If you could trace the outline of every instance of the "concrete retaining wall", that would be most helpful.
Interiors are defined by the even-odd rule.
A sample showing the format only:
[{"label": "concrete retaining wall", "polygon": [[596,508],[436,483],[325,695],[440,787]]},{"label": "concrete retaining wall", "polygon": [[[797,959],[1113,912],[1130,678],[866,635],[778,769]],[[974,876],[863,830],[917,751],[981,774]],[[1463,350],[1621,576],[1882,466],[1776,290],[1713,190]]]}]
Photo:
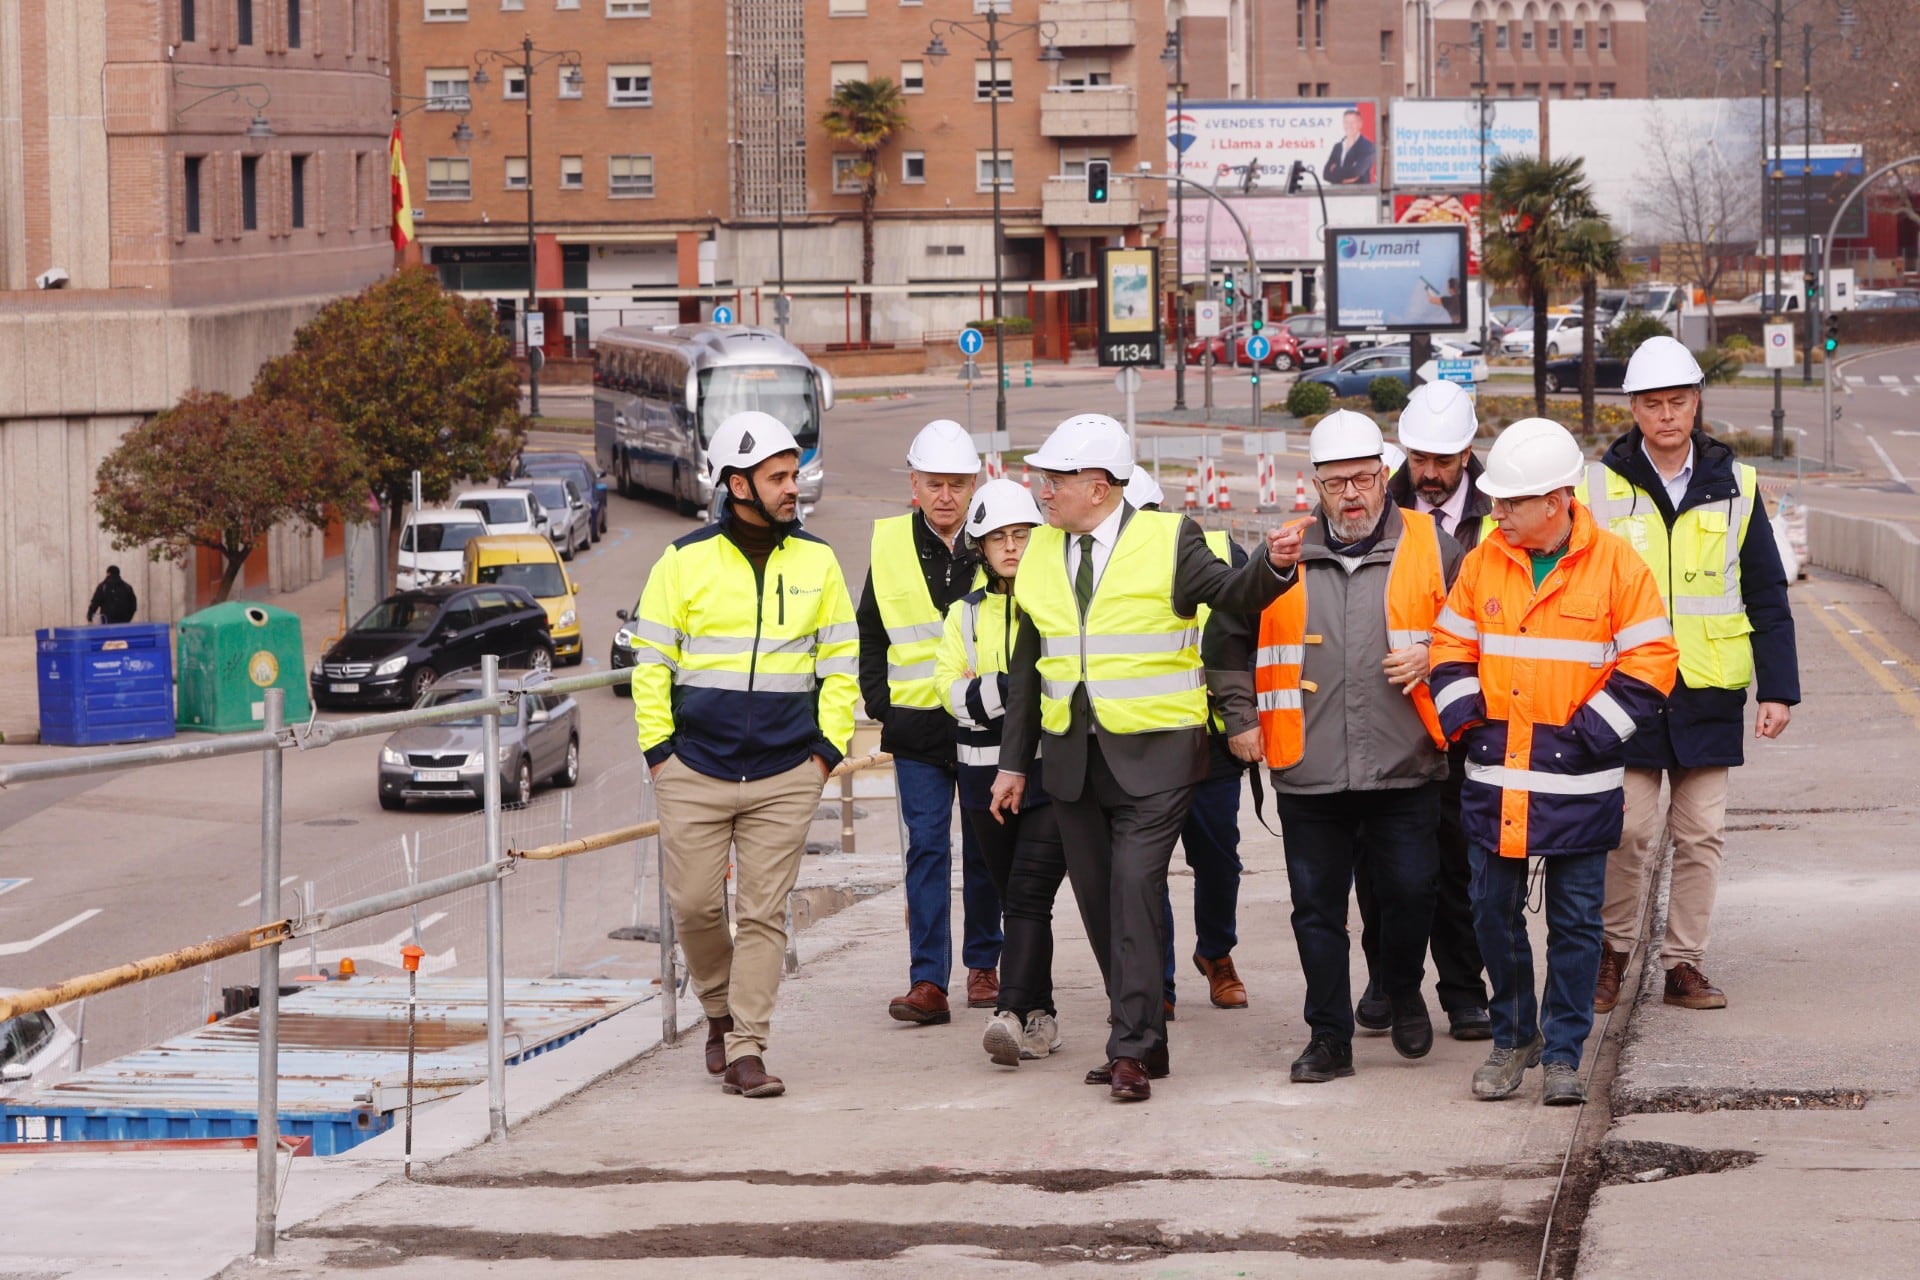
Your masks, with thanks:
[{"label": "concrete retaining wall", "polygon": [[1809,556],[1817,565],[1882,585],[1908,615],[1920,619],[1920,537],[1910,528],[1887,521],[1846,515],[1810,508],[1808,514]]}]

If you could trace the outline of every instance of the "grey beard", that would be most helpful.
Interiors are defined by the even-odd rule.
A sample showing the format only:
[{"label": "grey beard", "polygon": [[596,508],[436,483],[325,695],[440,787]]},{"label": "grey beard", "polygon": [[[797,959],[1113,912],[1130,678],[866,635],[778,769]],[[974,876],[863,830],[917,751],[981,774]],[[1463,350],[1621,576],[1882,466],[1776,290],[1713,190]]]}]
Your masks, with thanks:
[{"label": "grey beard", "polygon": [[1337,515],[1329,513],[1328,522],[1330,531],[1337,540],[1343,543],[1352,543],[1368,536],[1378,522],[1378,515],[1362,516],[1350,525]]}]

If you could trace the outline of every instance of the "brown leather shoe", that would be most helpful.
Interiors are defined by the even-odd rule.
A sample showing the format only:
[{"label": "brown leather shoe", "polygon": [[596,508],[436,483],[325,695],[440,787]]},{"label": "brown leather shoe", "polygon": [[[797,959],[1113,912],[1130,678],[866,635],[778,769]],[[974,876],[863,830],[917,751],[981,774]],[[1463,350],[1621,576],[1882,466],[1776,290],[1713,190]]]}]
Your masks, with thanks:
[{"label": "brown leather shoe", "polygon": [[1225,1009],[1245,1009],[1249,1003],[1243,981],[1239,979],[1230,955],[1213,960],[1194,954],[1195,965],[1208,981],[1211,1001],[1214,1006]]},{"label": "brown leather shoe", "polygon": [[1118,1058],[1110,1066],[1110,1096],[1113,1100],[1126,1102],[1148,1100],[1152,1094],[1146,1067],[1142,1061],[1131,1058]]},{"label": "brown leather shoe", "polygon": [[1171,1022],[1177,1020],[1177,1011],[1175,1002],[1169,998],[1163,998],[1163,1012],[1165,1021]]},{"label": "brown leather shoe", "polygon": [[1593,1003],[1595,1013],[1610,1013],[1616,1006],[1629,957],[1628,953],[1615,950],[1604,944]]},{"label": "brown leather shoe", "polygon": [[[1161,1079],[1170,1075],[1170,1053],[1168,1047],[1164,1044],[1148,1053],[1144,1063],[1149,1079]],[[1110,1060],[1105,1064],[1089,1070],[1082,1081],[1089,1085],[1111,1085],[1114,1062]]]},{"label": "brown leather shoe", "polygon": [[708,1032],[705,1044],[705,1065],[708,1073],[715,1076],[721,1076],[726,1070],[725,1047],[725,1037],[734,1027],[734,1021],[730,1015],[708,1018]]},{"label": "brown leather shoe", "polygon": [[745,1056],[727,1064],[722,1081],[723,1092],[739,1094],[749,1098],[777,1097],[784,1093],[784,1083],[766,1072],[761,1058],[757,1056]]},{"label": "brown leather shoe", "polygon": [[889,1003],[889,1015],[895,1020],[922,1025],[936,1025],[950,1022],[950,1012],[945,992],[929,981],[916,982],[905,996],[896,998]]},{"label": "brown leather shoe", "polygon": [[996,1009],[1000,988],[996,968],[976,969],[969,968],[968,972],[967,987],[968,1008]]},{"label": "brown leather shoe", "polygon": [[1713,985],[1698,968],[1688,962],[1680,962],[1667,971],[1663,999],[1665,1004],[1696,1010],[1725,1009],[1727,1002],[1724,993]]}]

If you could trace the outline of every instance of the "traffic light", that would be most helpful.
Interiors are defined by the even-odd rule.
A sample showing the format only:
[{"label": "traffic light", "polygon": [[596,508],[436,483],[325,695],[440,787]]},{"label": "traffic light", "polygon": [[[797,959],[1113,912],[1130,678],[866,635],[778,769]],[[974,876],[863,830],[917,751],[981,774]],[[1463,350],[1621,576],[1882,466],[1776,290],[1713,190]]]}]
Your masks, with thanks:
[{"label": "traffic light", "polygon": [[1805,295],[1806,300],[1810,303],[1818,296],[1818,275],[1812,271],[1806,271],[1803,275]]},{"label": "traffic light", "polygon": [[1289,166],[1284,190],[1286,195],[1292,196],[1300,194],[1303,187],[1306,174],[1306,168],[1303,161],[1295,160]]},{"label": "traffic light", "polygon": [[1108,202],[1109,194],[1110,162],[1101,160],[1088,161],[1086,166],[1087,188],[1087,201],[1091,204],[1104,204]]},{"label": "traffic light", "polygon": [[1253,333],[1260,334],[1264,329],[1267,317],[1267,300],[1263,298],[1256,298],[1251,301],[1251,328]]},{"label": "traffic light", "polygon": [[1223,273],[1222,292],[1222,301],[1225,308],[1228,312],[1232,312],[1237,306],[1237,284],[1235,274],[1230,270]]},{"label": "traffic light", "polygon": [[1830,357],[1836,352],[1839,345],[1840,333],[1840,324],[1838,315],[1829,315],[1826,321],[1823,348],[1825,353]]}]

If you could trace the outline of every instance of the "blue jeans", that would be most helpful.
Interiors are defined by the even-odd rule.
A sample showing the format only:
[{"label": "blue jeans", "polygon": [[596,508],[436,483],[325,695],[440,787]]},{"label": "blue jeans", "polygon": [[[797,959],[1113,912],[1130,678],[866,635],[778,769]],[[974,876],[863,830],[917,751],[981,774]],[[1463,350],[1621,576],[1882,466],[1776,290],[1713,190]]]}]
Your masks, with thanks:
[{"label": "blue jeans", "polygon": [[[930,981],[944,992],[948,989],[952,967],[951,916],[951,831],[956,782],[953,770],[903,758],[895,763],[899,799],[908,835],[905,868],[911,982]],[[962,847],[963,960],[968,968],[991,969],[998,965],[1002,947],[1000,900],[976,841],[963,822]]]},{"label": "blue jeans", "polygon": [[1500,1047],[1517,1047],[1544,1030],[1543,1061],[1578,1066],[1593,1020],[1593,996],[1599,970],[1603,934],[1602,919],[1607,857],[1606,853],[1543,856],[1544,905],[1548,931],[1544,1010],[1536,1001],[1533,960],[1525,919],[1529,859],[1502,857],[1476,844],[1470,850],[1472,875],[1471,892],[1478,941],[1493,992],[1489,1007],[1494,1043]]},{"label": "blue jeans", "polygon": [[[1194,876],[1195,952],[1212,961],[1229,955],[1237,943],[1237,899],[1243,865],[1238,854],[1242,777],[1237,773],[1229,777],[1211,778],[1198,784],[1180,837],[1185,859]],[[1166,938],[1165,961],[1166,999],[1174,1000],[1176,960],[1174,913],[1170,893],[1166,901]]]}]

